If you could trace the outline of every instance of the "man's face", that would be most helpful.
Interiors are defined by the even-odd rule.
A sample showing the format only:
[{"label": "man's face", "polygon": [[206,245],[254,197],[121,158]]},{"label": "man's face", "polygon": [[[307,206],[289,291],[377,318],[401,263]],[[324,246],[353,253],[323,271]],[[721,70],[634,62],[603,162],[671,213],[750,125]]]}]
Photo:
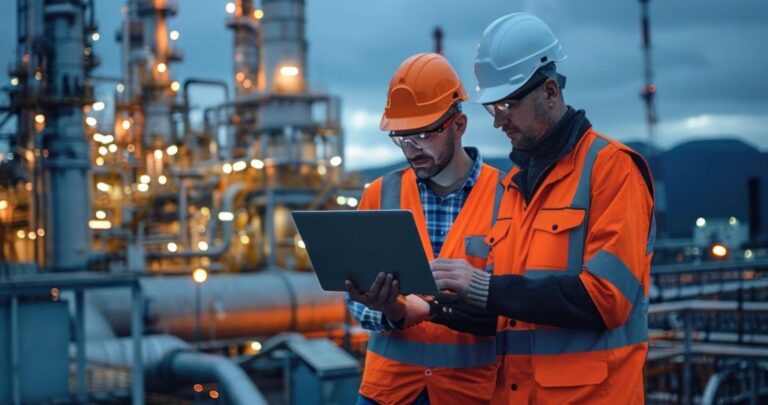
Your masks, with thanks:
[{"label": "man's face", "polygon": [[549,127],[546,118],[546,113],[544,102],[543,86],[539,86],[531,92],[517,99],[502,100],[494,105],[494,127],[502,130],[510,140],[514,148],[521,151],[530,150],[546,132]]},{"label": "man's face", "polygon": [[[457,111],[455,114],[443,117],[435,123],[417,131],[399,132],[394,136],[403,135],[399,144],[407,160],[419,179],[428,179],[440,173],[450,162],[453,158],[456,146],[455,131],[455,120],[463,114]],[[424,135],[406,135],[416,132]]]}]

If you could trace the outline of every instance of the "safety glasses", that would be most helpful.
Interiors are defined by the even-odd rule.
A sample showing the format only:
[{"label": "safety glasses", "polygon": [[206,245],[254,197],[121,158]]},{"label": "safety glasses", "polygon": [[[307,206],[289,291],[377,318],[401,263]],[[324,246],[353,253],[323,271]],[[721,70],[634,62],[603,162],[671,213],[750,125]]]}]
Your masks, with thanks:
[{"label": "safety glasses", "polygon": [[394,132],[390,132],[389,136],[396,145],[402,149],[409,143],[417,149],[421,150],[429,147],[434,143],[437,138],[437,135],[443,132],[452,125],[453,122],[460,112],[458,111],[442,122],[437,128],[421,132],[406,134],[395,134]]},{"label": "safety glasses", "polygon": [[528,85],[524,85],[522,88],[515,92],[510,96],[494,103],[483,104],[483,106],[493,117],[497,112],[504,113],[509,111],[515,104],[519,102],[534,90],[543,84],[549,77],[542,75],[536,80]]}]

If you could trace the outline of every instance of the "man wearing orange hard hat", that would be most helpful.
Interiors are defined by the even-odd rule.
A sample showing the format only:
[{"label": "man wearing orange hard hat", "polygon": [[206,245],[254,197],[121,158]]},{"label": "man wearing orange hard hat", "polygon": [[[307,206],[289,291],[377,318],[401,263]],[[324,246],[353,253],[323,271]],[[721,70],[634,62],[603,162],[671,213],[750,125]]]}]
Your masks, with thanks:
[{"label": "man wearing orange hard hat", "polygon": [[[483,163],[476,148],[462,147],[462,137],[466,131],[467,119],[460,104],[468,98],[459,77],[444,57],[434,53],[421,53],[405,59],[392,77],[387,94],[387,102],[380,126],[401,149],[410,166],[390,173],[373,181],[365,191],[359,209],[407,209],[412,211],[428,259],[463,259],[482,269],[486,269],[489,246],[483,242],[493,224],[503,191],[500,181],[506,175]],[[382,273],[364,295],[349,281],[347,286],[349,310],[362,326],[371,331],[358,404],[481,404],[490,402],[497,370],[494,333],[497,316],[478,316],[470,304],[458,304],[451,308],[464,322],[452,322],[453,329],[428,321],[441,318],[442,301],[452,301],[452,296],[442,295],[429,302],[416,295],[402,296],[392,275]],[[479,334],[466,333],[459,330],[472,330]]]}]

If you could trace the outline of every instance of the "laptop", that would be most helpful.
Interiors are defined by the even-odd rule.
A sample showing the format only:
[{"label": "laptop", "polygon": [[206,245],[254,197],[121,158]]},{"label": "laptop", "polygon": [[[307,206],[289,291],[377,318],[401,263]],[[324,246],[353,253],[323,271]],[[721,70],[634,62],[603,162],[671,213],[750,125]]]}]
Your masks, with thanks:
[{"label": "laptop", "polygon": [[327,291],[345,291],[345,280],[350,279],[362,293],[368,290],[379,272],[392,273],[399,282],[401,295],[414,294],[437,295],[438,291],[411,212],[407,210],[339,210],[337,211],[292,211],[293,217],[307,250],[311,262],[322,288]]}]

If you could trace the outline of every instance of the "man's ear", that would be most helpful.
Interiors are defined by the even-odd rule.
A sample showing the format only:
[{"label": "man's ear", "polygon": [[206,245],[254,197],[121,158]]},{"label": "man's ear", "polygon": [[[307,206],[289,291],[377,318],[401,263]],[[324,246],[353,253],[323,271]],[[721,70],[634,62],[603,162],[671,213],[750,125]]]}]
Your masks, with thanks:
[{"label": "man's ear", "polygon": [[553,107],[560,98],[561,90],[556,81],[552,79],[547,79],[544,85],[544,93],[546,102],[548,107]]},{"label": "man's ear", "polygon": [[455,131],[457,138],[462,136],[466,130],[468,118],[463,112],[454,120],[455,130]]}]

